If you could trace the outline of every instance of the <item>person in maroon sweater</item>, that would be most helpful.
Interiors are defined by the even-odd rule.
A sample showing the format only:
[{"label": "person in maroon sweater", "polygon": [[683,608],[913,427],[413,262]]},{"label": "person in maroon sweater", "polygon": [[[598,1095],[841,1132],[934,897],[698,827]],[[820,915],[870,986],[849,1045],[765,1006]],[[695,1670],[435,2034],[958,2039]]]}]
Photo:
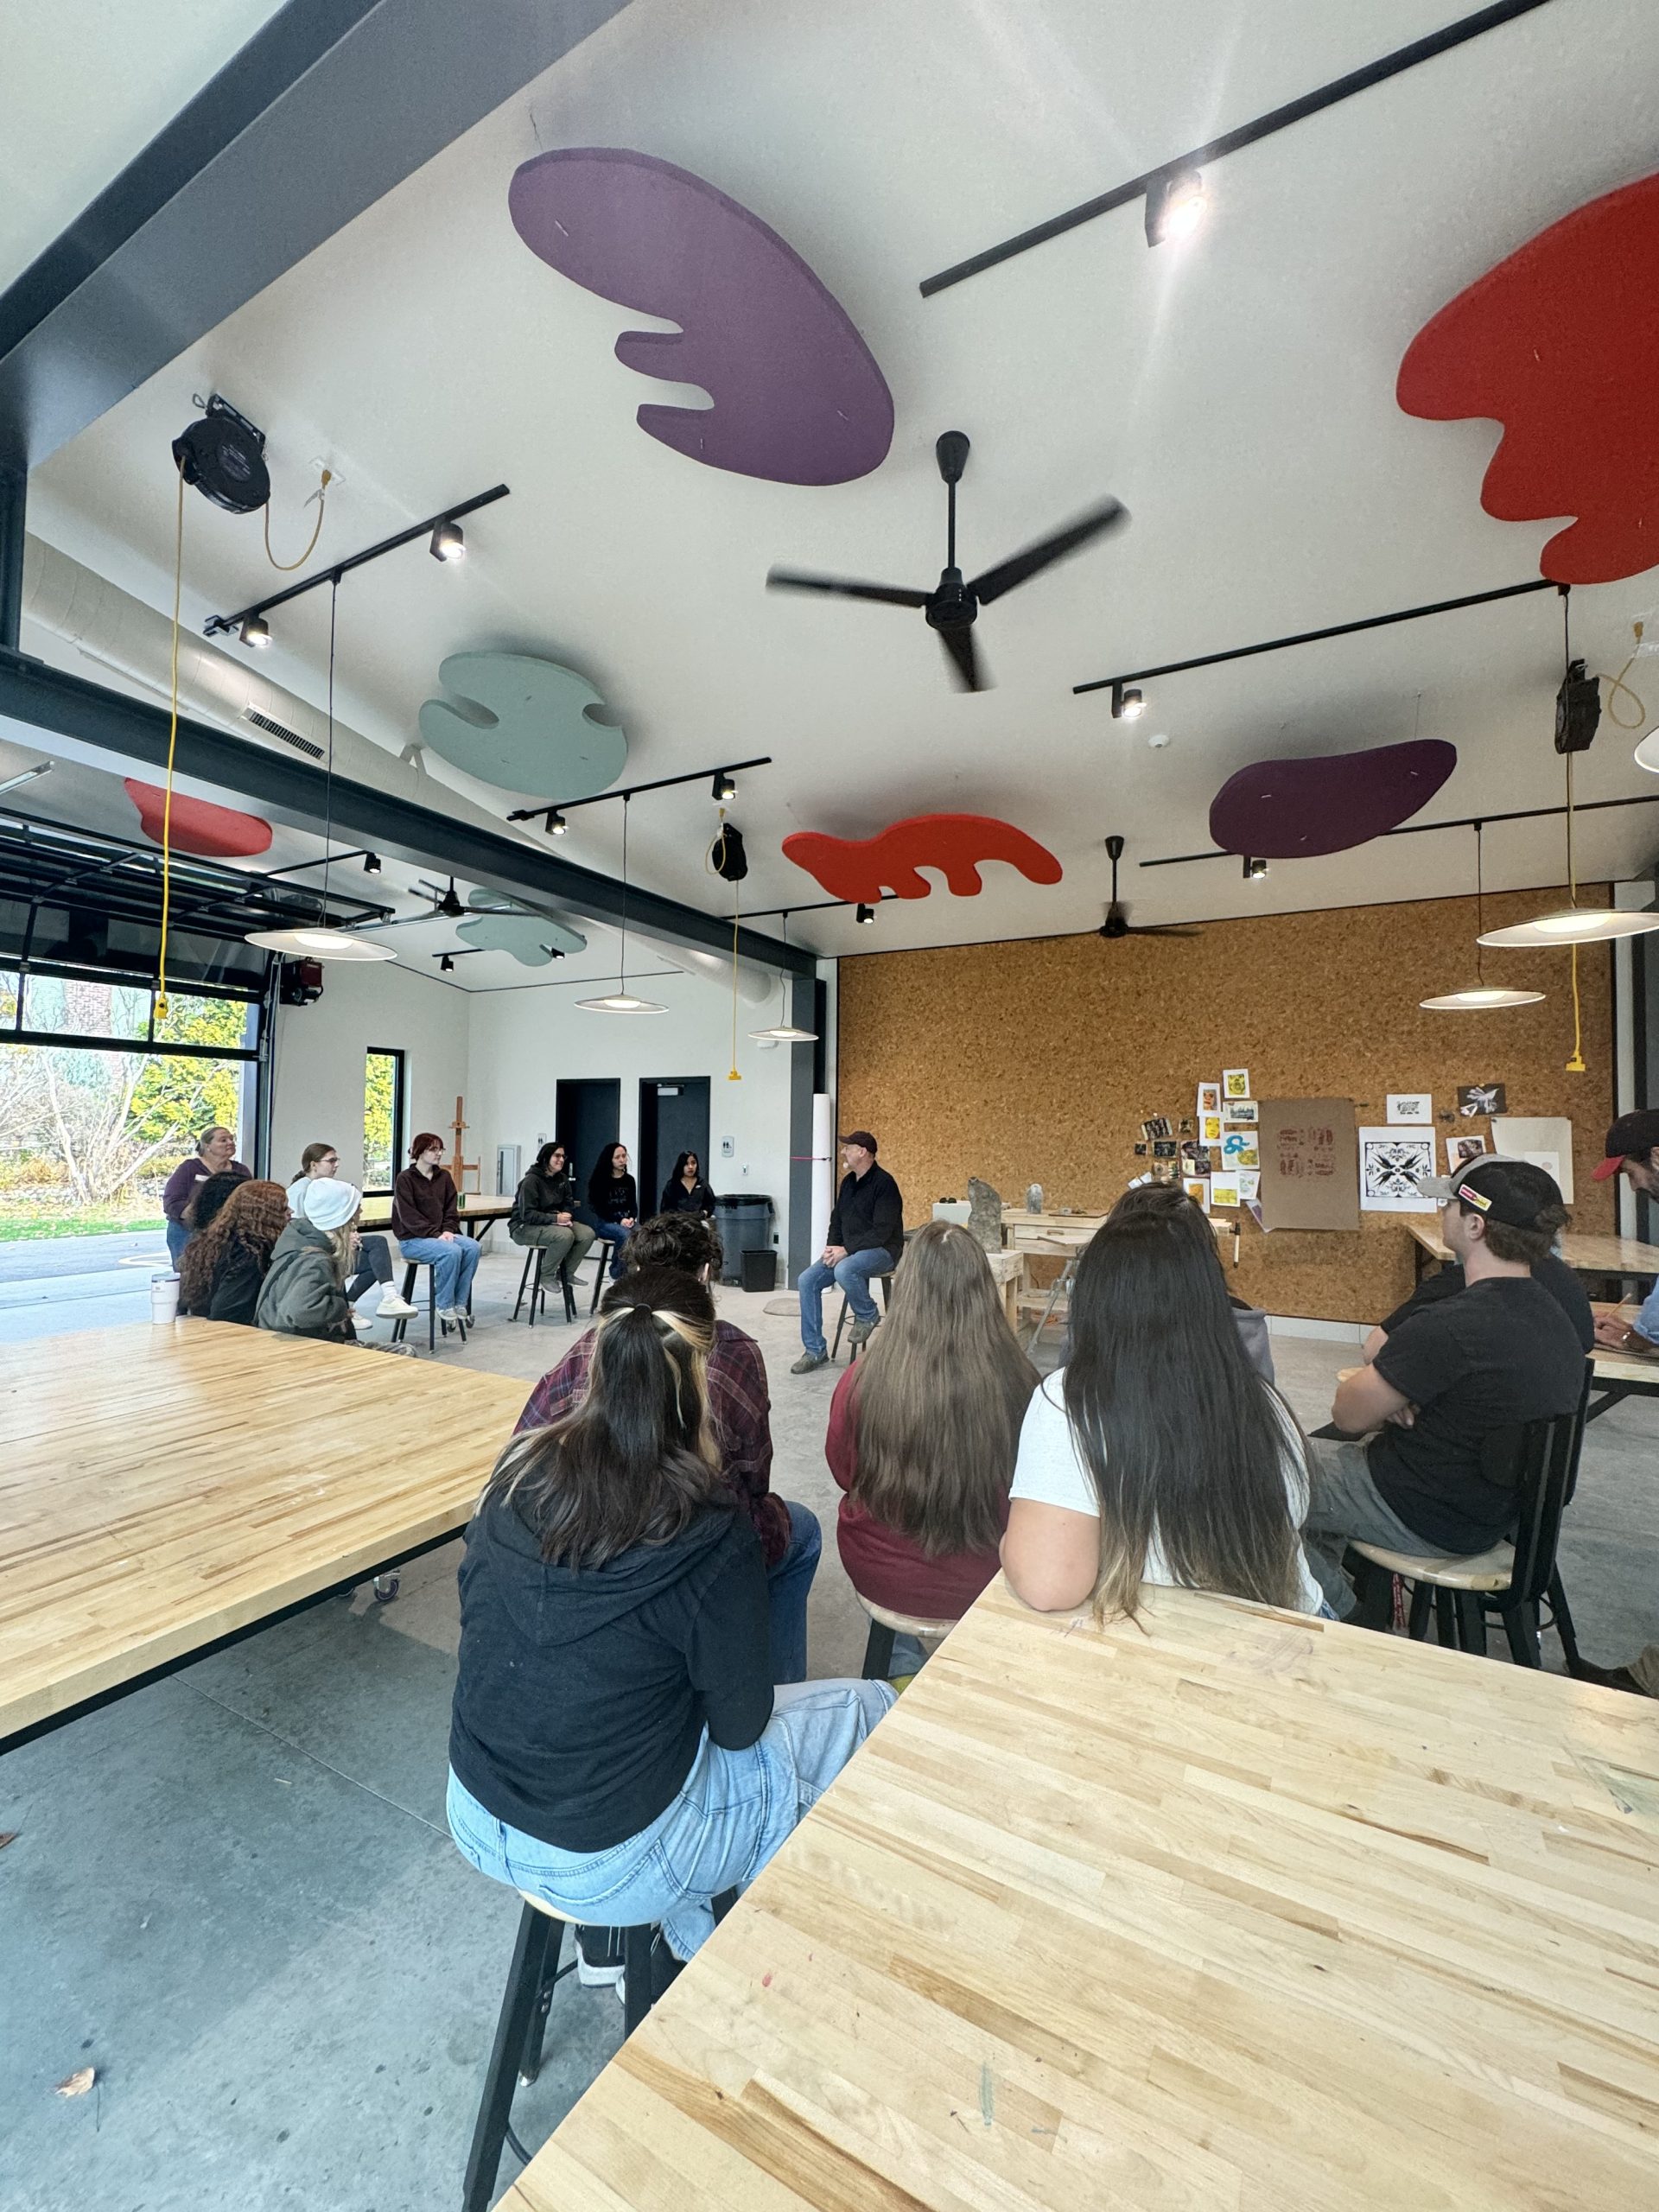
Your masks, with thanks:
[{"label": "person in maroon sweater", "polygon": [[456,1186],[442,1163],[442,1141],[436,1133],[418,1133],[410,1147],[410,1164],[395,1179],[391,1217],[391,1227],[406,1260],[433,1266],[437,1319],[448,1322],[471,1322],[472,1283],[481,1255],[479,1243],[461,1232]]},{"label": "person in maroon sweater", "polygon": [[[838,1383],[832,1402],[825,1447],[830,1469],[843,1493],[836,1535],[842,1563],[858,1594],[887,1609],[942,1621],[959,1618],[996,1573],[1021,1424],[1039,1376],[1015,1339],[984,1254],[965,1227],[935,1221],[911,1236],[893,1281],[893,1300],[885,1325]],[[894,1671],[912,1672],[924,1656],[916,1640],[901,1637],[895,1644]]]},{"label": "person in maroon sweater", "polygon": [[[822,1549],[821,1525],[809,1508],[776,1496],[770,1488],[772,1447],[769,1421],[769,1393],[764,1358],[754,1339],[728,1321],[717,1319],[707,1370],[709,1408],[723,1475],[741,1499],[760,1540],[767,1580],[772,1679],[776,1685],[806,1680],[807,1600]],[[667,1268],[706,1285],[721,1263],[721,1243],[710,1222],[692,1213],[658,1215],[637,1226],[624,1248],[624,1279],[638,1269]],[[535,1387],[515,1432],[554,1426],[586,1398],[596,1334],[590,1329]]]}]

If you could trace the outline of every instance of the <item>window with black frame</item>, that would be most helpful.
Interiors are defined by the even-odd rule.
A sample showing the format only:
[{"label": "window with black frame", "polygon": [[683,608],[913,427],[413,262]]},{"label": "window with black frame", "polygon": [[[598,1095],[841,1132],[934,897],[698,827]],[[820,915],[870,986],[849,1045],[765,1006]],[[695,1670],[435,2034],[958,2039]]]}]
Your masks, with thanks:
[{"label": "window with black frame", "polygon": [[370,1048],[365,1054],[363,1146],[365,1192],[378,1195],[389,1193],[400,1164],[404,1128],[405,1056],[402,1048]]}]

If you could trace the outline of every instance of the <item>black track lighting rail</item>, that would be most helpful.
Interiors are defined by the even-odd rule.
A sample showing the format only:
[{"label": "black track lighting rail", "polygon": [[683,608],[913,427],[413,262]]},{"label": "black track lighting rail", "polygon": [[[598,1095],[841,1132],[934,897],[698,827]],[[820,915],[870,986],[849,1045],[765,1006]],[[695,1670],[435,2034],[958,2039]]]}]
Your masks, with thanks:
[{"label": "black track lighting rail", "polygon": [[[376,865],[365,872],[376,874],[381,871],[378,858],[372,849],[365,848],[318,855],[312,859],[260,872],[265,880],[281,878],[300,871],[319,867],[340,865],[353,860],[373,861]],[[388,907],[383,910],[390,913],[393,909]]]},{"label": "black track lighting rail", "polygon": [[1542,576],[1518,584],[1389,613],[1135,671],[1127,671],[1073,685],[1074,695],[1118,688],[1169,675],[1224,664],[1503,601],[1547,589],[1566,594],[1571,588]]},{"label": "black track lighting rail", "polygon": [[1497,0],[1491,4],[1386,54],[1130,179],[1110,190],[921,281],[921,296],[931,296],[1096,219],[1141,199],[1177,173],[1200,168],[1364,92],[1548,3],[1548,0]]},{"label": "black track lighting rail", "polygon": [[800,903],[768,910],[745,911],[742,918],[750,921],[760,918],[788,918],[796,914],[891,902],[898,894],[883,892],[874,902],[849,899],[830,899],[816,902]]},{"label": "black track lighting rail", "polygon": [[324,566],[309,577],[233,613],[212,615],[203,626],[203,633],[209,637],[237,632],[245,624],[327,583],[337,584],[348,573],[405,545],[429,537],[436,527],[447,522],[454,522],[511,494],[505,482],[470,499],[448,508],[364,550]]},{"label": "black track lighting rail", "polygon": [[[1488,827],[1498,823],[1562,816],[1568,810],[1563,804],[1523,810],[1482,812],[1481,816],[1399,825],[1379,834],[1390,837],[1428,833],[1433,831]],[[1592,811],[1613,810],[1659,801],[1659,791],[1597,802],[1576,802],[1572,810],[1575,816]],[[1154,868],[1240,856],[1217,848],[1187,855],[1159,857],[1139,861],[1141,868]],[[1280,855],[1280,859],[1295,859],[1296,855]],[[1306,857],[1322,858],[1329,855],[1319,855]]]},{"label": "black track lighting rail", "polygon": [[543,817],[550,832],[554,817],[580,807],[599,804],[616,800],[627,801],[639,793],[696,782],[712,782],[715,778],[730,776],[748,769],[772,764],[772,756],[760,756],[748,760],[728,763],[622,787],[616,787],[578,799],[549,802],[511,810],[505,819],[515,822]]}]

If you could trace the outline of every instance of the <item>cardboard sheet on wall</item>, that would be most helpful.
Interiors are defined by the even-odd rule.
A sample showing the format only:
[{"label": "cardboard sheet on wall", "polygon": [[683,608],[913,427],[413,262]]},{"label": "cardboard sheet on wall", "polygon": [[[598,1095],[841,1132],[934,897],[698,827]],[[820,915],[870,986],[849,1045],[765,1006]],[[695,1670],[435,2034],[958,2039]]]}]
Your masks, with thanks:
[{"label": "cardboard sheet on wall", "polygon": [[1506,1116],[1495,1112],[1491,1120],[1492,1149],[1498,1154],[1530,1160],[1552,1175],[1559,1185],[1565,1202],[1570,1205],[1573,1202],[1573,1134],[1571,1119],[1555,1116]]},{"label": "cardboard sheet on wall", "polygon": [[1259,1203],[1263,1230],[1357,1230],[1358,1227],[1357,1148],[1352,1100],[1346,1098],[1292,1098],[1261,1100],[1259,1120]]}]

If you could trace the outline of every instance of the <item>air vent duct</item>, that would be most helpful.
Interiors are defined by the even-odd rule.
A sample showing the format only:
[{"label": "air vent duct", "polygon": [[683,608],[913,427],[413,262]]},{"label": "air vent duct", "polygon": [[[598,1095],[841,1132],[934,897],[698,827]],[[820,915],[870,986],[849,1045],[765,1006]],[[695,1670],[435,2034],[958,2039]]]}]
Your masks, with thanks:
[{"label": "air vent duct", "polygon": [[324,747],[251,707],[245,707],[242,710],[243,718],[256,728],[315,760],[324,759]]}]

